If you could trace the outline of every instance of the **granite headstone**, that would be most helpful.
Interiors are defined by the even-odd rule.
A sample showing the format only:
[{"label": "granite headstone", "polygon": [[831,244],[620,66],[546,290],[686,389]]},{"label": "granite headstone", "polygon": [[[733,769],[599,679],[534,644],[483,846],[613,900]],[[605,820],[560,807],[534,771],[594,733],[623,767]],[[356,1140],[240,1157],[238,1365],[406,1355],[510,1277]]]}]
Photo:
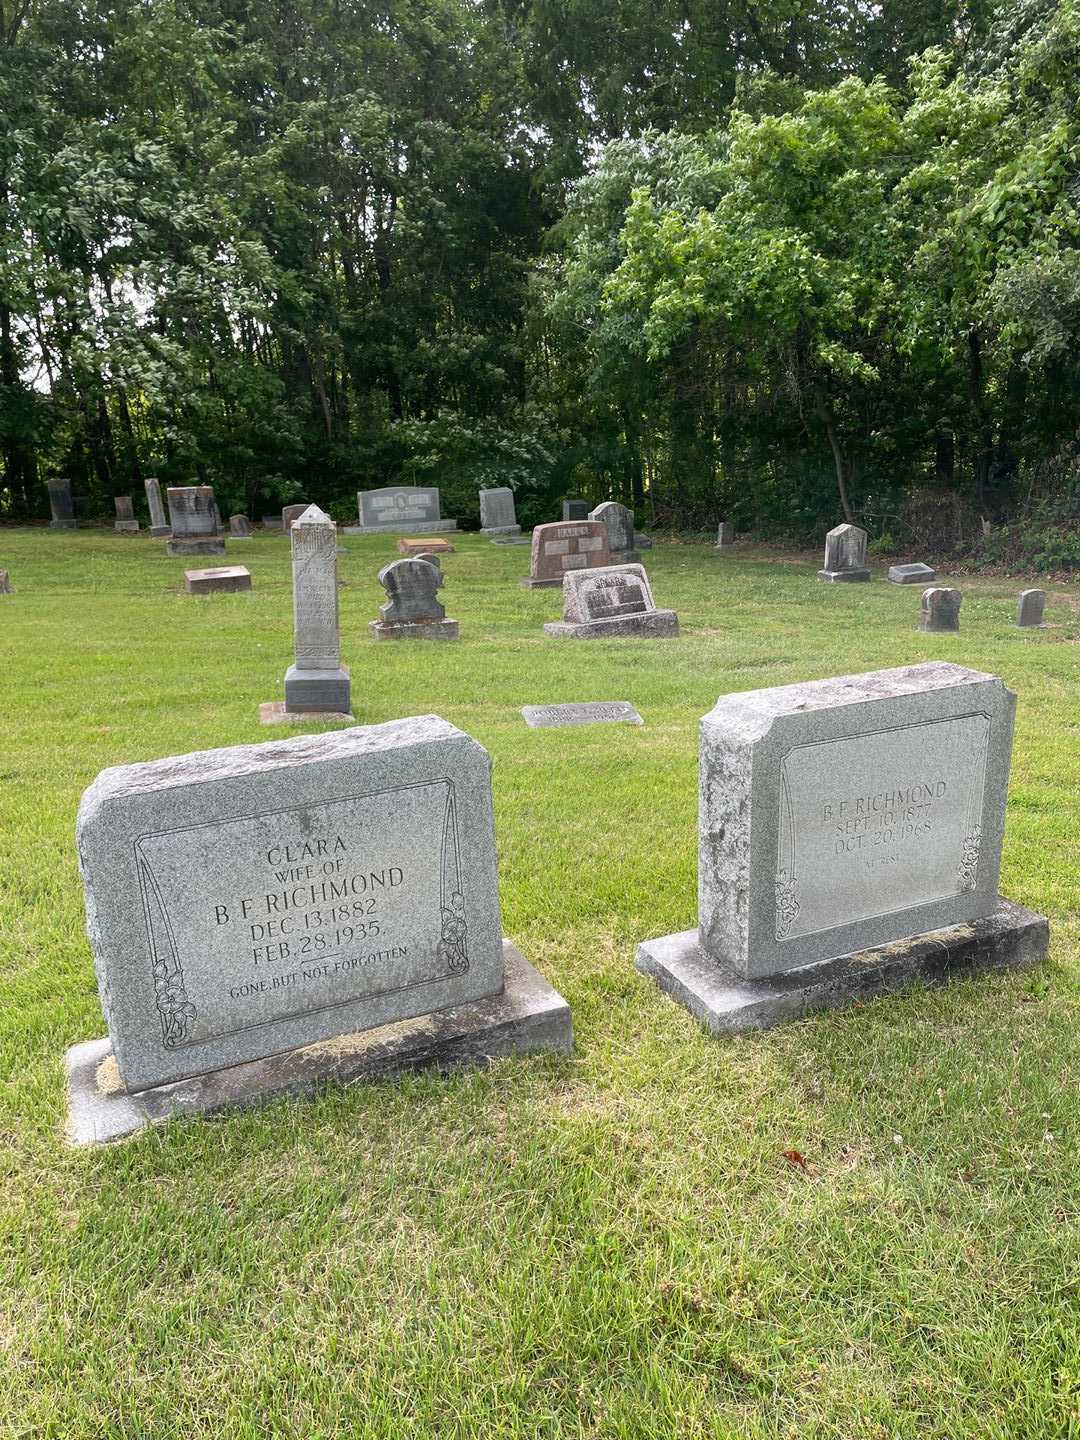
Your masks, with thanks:
[{"label": "granite headstone", "polygon": [[337,560],[337,526],[318,506],[311,505],[291,524],[294,636],[294,663],[285,671],[285,714],[330,714],[344,716],[350,711],[351,692],[349,671],[341,665],[338,613]]},{"label": "granite headstone", "polygon": [[47,481],[51,515],[50,529],[73,529],[78,528],[70,479],[59,478]]},{"label": "granite headstone", "polygon": [[134,515],[132,499],[130,496],[114,496],[114,503],[115,514],[114,527],[115,531],[119,533],[138,533],[140,526]]},{"label": "granite headstone", "polygon": [[1023,628],[1042,627],[1044,623],[1045,591],[1041,589],[1028,589],[1021,592],[1018,600],[1017,621],[1017,626]]},{"label": "granite headstone", "polygon": [[10,595],[14,593],[8,570],[2,569],[0,572],[0,594]]},{"label": "granite headstone", "polygon": [[171,527],[167,519],[162,499],[160,483],[158,477],[147,477],[144,482],[144,487],[151,521],[150,528],[150,536],[155,539],[167,537],[171,532]]},{"label": "granite headstone", "polygon": [[701,723],[698,928],[641,945],[637,964],[717,1030],[761,1025],[917,979],[941,978],[953,965],[1013,963],[1045,953],[1046,922],[1000,900],[997,892],[1016,699],[997,677],[950,664],[926,664],[724,696]]},{"label": "granite headstone", "polygon": [[230,535],[235,538],[249,538],[252,533],[250,522],[247,516],[243,514],[236,514],[231,516],[229,521]]},{"label": "granite headstone", "polygon": [[391,562],[380,570],[378,577],[389,599],[380,607],[380,619],[369,623],[369,631],[376,640],[414,639],[427,640],[450,640],[458,638],[458,621],[446,618],[444,607],[438,599],[437,591],[445,582],[440,570],[428,561],[416,557]]},{"label": "granite headstone", "polygon": [[561,585],[563,575],[569,571],[608,565],[610,560],[606,527],[600,522],[587,520],[578,522],[554,522],[535,527],[532,533],[530,575],[520,583],[527,588],[541,588]]},{"label": "granite headstone", "polygon": [[635,548],[634,513],[619,502],[608,501],[601,504],[590,513],[589,519],[603,523],[608,533],[609,564],[618,565],[636,562],[639,558]]},{"label": "granite headstone", "polygon": [[600,724],[624,723],[640,727],[645,723],[640,715],[628,701],[610,701],[606,702],[578,702],[549,705],[529,705],[522,707],[521,712],[528,728],[556,728]]},{"label": "granite headstone", "polygon": [[171,525],[171,538],[167,540],[167,553],[171,556],[225,554],[225,544],[218,532],[218,515],[212,487],[206,486],[186,487],[169,487],[167,492]]},{"label": "granite headstone", "polygon": [[670,638],[679,634],[677,612],[656,608],[646,571],[639,563],[566,573],[563,580],[563,620],[544,624],[544,631],[548,636],[567,638],[610,638],[628,636],[651,638]]},{"label": "granite headstone", "polygon": [[516,519],[514,490],[508,486],[479,490],[481,534],[491,537],[512,537],[520,534],[521,528]]},{"label": "granite headstone", "polygon": [[457,528],[456,520],[440,518],[440,492],[436,487],[395,486],[358,492],[359,526],[346,528],[346,534],[428,532],[451,531]]},{"label": "granite headstone", "polygon": [[930,632],[955,632],[960,630],[959,615],[962,602],[962,593],[957,589],[945,587],[932,587],[924,591],[921,598],[919,630]]},{"label": "granite headstone", "polygon": [[841,524],[827,534],[826,539],[824,568],[817,573],[820,580],[831,582],[860,582],[871,580],[871,573],[866,564],[867,546],[867,532],[854,524]]},{"label": "granite headstone", "polygon": [[590,503],[584,500],[573,498],[567,498],[562,500],[562,522],[586,520],[589,516]]}]

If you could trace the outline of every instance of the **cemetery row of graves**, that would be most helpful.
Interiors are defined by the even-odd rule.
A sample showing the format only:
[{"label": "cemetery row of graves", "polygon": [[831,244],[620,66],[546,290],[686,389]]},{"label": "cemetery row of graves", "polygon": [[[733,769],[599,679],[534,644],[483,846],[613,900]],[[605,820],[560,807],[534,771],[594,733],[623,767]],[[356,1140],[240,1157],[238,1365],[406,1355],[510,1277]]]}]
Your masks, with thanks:
[{"label": "cemetery row of graves", "polygon": [[[1066,1238],[1046,1208],[1067,1210],[1072,1008],[1060,969],[1075,939],[1075,824],[1067,734],[1076,629],[1067,597],[964,581],[965,598],[915,561],[875,581],[860,530],[837,526],[820,565],[777,561],[722,528],[713,546],[650,545],[621,506],[565,516],[522,536],[505,500],[482,536],[463,535],[418,493],[366,494],[356,527],[338,527],[316,506],[224,527],[204,486],[169,492],[158,536],[12,531],[7,636],[37,636],[10,761],[25,806],[46,757],[48,871],[0,870],[18,927],[8,958],[9,1113],[23,1183],[8,1224],[23,1239],[12,1308],[20,1334],[9,1382],[21,1412],[87,1435],[153,1419],[161,1434],[242,1434],[255,1412],[288,1433],[368,1413],[371,1433],[515,1434],[539,1397],[564,1423],[592,1408],[596,1434],[714,1434],[721,1414],[733,1434],[860,1433],[868,1405],[895,1434],[977,1432],[976,1414],[1002,1400],[1027,1433],[1049,1433],[1068,1406],[1054,1346],[1031,1356],[1034,1336],[1067,1332],[1053,1289]],[[21,854],[41,849],[41,821],[17,807],[5,817]],[[990,1231],[1011,1237],[995,1250],[1000,1297],[971,1257]],[[958,1379],[934,1430],[925,1397]],[[75,1304],[69,1278],[85,1263],[86,1296]],[[928,1352],[914,1323],[933,1324],[941,1342]]]},{"label": "cemetery row of graves", "polygon": [[[337,526],[318,506],[295,504],[267,522],[288,534],[292,561],[294,657],[284,676],[284,699],[261,704],[261,723],[303,729],[328,722],[350,728],[285,741],[176,756],[105,770],[83,796],[77,830],[89,930],[108,1035],[70,1050],[69,1136],[81,1144],[113,1139],[169,1117],[423,1064],[453,1066],[533,1050],[572,1051],[569,1005],[501,932],[490,757],[479,743],[435,714],[357,727],[340,642]],[[998,893],[1016,698],[997,676],[942,660],[721,696],[700,727],[698,927],[639,943],[636,966],[715,1033],[762,1027],[966,969],[1029,966],[1047,956],[1048,921]],[[563,619],[543,624],[544,636],[572,640],[677,639],[679,615],[655,604],[631,510],[614,502],[543,525],[522,539],[511,489],[481,492],[482,536],[495,547],[531,544],[527,590],[562,586]],[[396,487],[358,495],[359,524],[345,534],[393,536],[402,555],[378,573],[387,599],[369,629],[374,640],[457,641],[460,627],[437,597],[457,523],[442,517],[437,488]],[[157,480],[146,481],[152,533],[174,558],[223,556],[226,541],[211,487],[170,487],[166,519]],[[866,531],[847,523],[829,532],[820,582],[869,583]],[[523,710],[528,725],[642,722],[628,701]],[[922,590],[920,630],[958,632],[961,592],[947,586]],[[246,566],[186,570],[187,593],[242,592],[252,585]],[[1017,626],[1042,627],[1044,593],[1021,594]],[[897,586],[937,579],[931,567],[916,561],[889,570]],[[69,493],[52,489],[56,528],[76,527]],[[127,497],[116,515],[119,534],[139,530]],[[719,527],[717,551],[738,545],[727,524]],[[250,537],[248,517],[232,516],[230,534]],[[322,1042],[348,1036],[327,1056]]]}]

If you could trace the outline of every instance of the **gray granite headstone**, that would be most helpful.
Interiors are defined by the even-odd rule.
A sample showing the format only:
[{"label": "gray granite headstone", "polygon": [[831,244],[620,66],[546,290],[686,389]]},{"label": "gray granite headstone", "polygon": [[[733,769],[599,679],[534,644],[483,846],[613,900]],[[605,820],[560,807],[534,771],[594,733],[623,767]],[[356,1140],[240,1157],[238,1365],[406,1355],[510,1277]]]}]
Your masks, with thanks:
[{"label": "gray granite headstone", "polygon": [[51,514],[50,529],[77,529],[77,523],[70,480],[65,477],[47,481]]},{"label": "gray granite headstone", "polygon": [[348,714],[350,707],[350,675],[340,662],[337,572],[337,526],[320,508],[312,504],[291,525],[294,633],[294,661],[285,674],[285,712],[290,713],[311,713]]},{"label": "gray granite headstone", "polygon": [[937,579],[936,571],[931,567],[923,563],[911,563],[891,566],[888,571],[887,577],[890,582],[901,585],[908,584],[924,583]]},{"label": "gray granite headstone", "polygon": [[503,964],[488,754],[476,742],[435,715],[252,746],[241,746],[105,770],[83,796],[76,837],[86,893],[87,926],[121,1083],[131,1092],[344,1034],[494,995],[503,987]]},{"label": "gray granite headstone", "polygon": [[553,728],[600,724],[625,723],[640,727],[645,723],[640,715],[628,701],[610,701],[606,702],[580,702],[552,705],[530,705],[522,707],[522,714],[528,728]]},{"label": "gray granite headstone", "polygon": [[817,573],[820,579],[831,582],[857,582],[870,580],[871,573],[866,564],[867,546],[867,532],[859,527],[851,524],[841,524],[827,534],[826,539],[824,568]]},{"label": "gray granite headstone", "polygon": [[584,520],[589,517],[590,507],[589,502],[581,499],[568,498],[562,501],[562,518],[563,522]]},{"label": "gray granite headstone", "polygon": [[381,569],[377,578],[389,597],[380,608],[380,619],[369,623],[369,631],[376,640],[410,639],[451,640],[458,637],[458,621],[446,618],[445,610],[436,593],[445,582],[438,567],[423,559],[411,557],[392,562]]},{"label": "gray granite headstone", "polygon": [[1045,590],[1035,588],[1022,591],[1019,595],[1016,625],[1022,628],[1042,627],[1044,622]]},{"label": "gray granite headstone", "polygon": [[618,565],[636,562],[639,558],[635,549],[634,512],[618,502],[608,501],[601,504],[590,513],[589,519],[604,524],[608,534],[608,546],[611,565]]},{"label": "gray granite headstone", "polygon": [[736,532],[733,522],[720,521],[718,525],[715,549],[722,550],[734,544]]},{"label": "gray granite headstone", "polygon": [[544,631],[548,636],[567,638],[611,638],[627,636],[650,638],[671,638],[679,633],[678,617],[674,611],[657,609],[646,572],[641,564],[627,564],[566,573],[563,582],[563,620],[544,624]]},{"label": "gray granite headstone", "polygon": [[436,487],[395,486],[358,492],[359,526],[346,528],[346,533],[386,533],[435,532],[455,530],[458,523],[454,520],[443,520],[440,516],[440,492]]},{"label": "gray granite headstone", "polygon": [[160,482],[157,477],[147,477],[144,482],[146,497],[151,520],[150,529],[151,538],[163,538],[172,532],[166,516],[161,494]]},{"label": "gray granite headstone", "polygon": [[283,531],[287,536],[291,535],[292,526],[305,512],[309,507],[309,502],[301,502],[284,506],[281,513],[281,526]]},{"label": "gray granite headstone", "polygon": [[924,591],[921,598],[919,629],[928,632],[955,632],[960,630],[959,614],[962,602],[962,594],[958,589],[943,587],[933,587]]},{"label": "gray granite headstone", "polygon": [[520,534],[521,527],[516,521],[514,492],[509,486],[479,490],[481,528],[480,533],[489,536],[514,536]]},{"label": "gray granite headstone", "polygon": [[229,523],[231,536],[235,538],[249,538],[252,534],[250,522],[247,516],[243,514],[235,514],[230,517]]},{"label": "gray granite headstone", "polygon": [[0,594],[10,594],[14,593],[13,588],[11,584],[9,572],[5,569],[0,570]]},{"label": "gray granite headstone", "polygon": [[[798,1012],[799,997],[765,989],[766,1008],[754,1005],[754,982],[795,971],[804,1010],[884,988],[880,975],[896,976],[895,960],[872,953],[908,937],[935,934],[943,954],[955,948],[969,963],[970,924],[999,911],[998,882],[1016,699],[996,676],[937,662],[724,696],[701,722],[698,929],[643,944],[637,963],[717,1030],[764,1023]],[[827,962],[868,954],[862,973],[851,963],[829,971]],[[925,956],[899,969],[915,979]],[[1013,953],[1000,935],[987,942]]]},{"label": "gray granite headstone", "polygon": [[218,515],[212,486],[191,486],[187,487],[170,487],[167,492],[171,525],[171,537],[167,542],[167,553],[171,556],[202,554],[225,554],[225,544],[218,532]]},{"label": "gray granite headstone", "polygon": [[128,496],[115,496],[114,501],[115,516],[114,529],[120,533],[137,533],[139,529],[139,521],[134,517],[132,498]]}]

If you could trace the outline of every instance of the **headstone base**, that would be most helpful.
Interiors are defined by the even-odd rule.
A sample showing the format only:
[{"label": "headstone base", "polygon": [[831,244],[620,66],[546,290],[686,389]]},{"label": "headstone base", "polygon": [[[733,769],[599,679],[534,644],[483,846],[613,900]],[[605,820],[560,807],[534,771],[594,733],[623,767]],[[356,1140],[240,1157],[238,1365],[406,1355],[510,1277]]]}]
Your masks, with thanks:
[{"label": "headstone base", "polygon": [[260,723],[264,725],[287,725],[298,728],[302,728],[314,723],[323,723],[332,722],[351,726],[357,723],[354,715],[350,713],[323,711],[287,711],[283,701],[261,702],[259,709]]},{"label": "headstone base", "polygon": [[511,526],[481,528],[480,534],[487,537],[512,536],[518,536],[521,532],[521,526],[516,524]]},{"label": "headstone base", "polygon": [[871,571],[867,568],[854,568],[846,570],[832,571],[822,569],[817,572],[819,580],[834,583],[866,582],[871,580]]},{"label": "headstone base", "polygon": [[350,709],[350,671],[343,666],[333,670],[300,670],[295,664],[288,667],[284,682],[285,697],[284,706],[286,712],[298,713],[327,712],[331,714],[347,714]]},{"label": "headstone base", "polygon": [[252,590],[251,576],[249,570],[241,565],[185,571],[185,590],[191,594],[228,593]]},{"label": "headstone base", "polygon": [[642,614],[612,617],[608,619],[585,622],[549,622],[544,624],[543,629],[546,635],[558,638],[602,638],[625,637],[652,638],[673,638],[679,635],[679,625],[677,613],[671,610],[658,609]]},{"label": "headstone base", "polygon": [[140,523],[136,520],[119,520],[114,522],[114,530],[118,533],[138,533],[140,529]]},{"label": "headstone base", "polygon": [[55,530],[73,530],[78,528],[78,521],[74,520],[51,520],[48,528]]},{"label": "headstone base", "polygon": [[459,624],[455,619],[446,618],[441,620],[422,622],[410,622],[398,624],[387,624],[381,621],[370,621],[368,628],[374,639],[381,641],[405,639],[430,640],[453,640],[459,638]]},{"label": "headstone base", "polygon": [[520,582],[522,588],[532,589],[537,588],[562,588],[562,575],[549,578],[533,579],[532,576],[523,578]]},{"label": "headstone base", "polygon": [[151,538],[158,539],[166,538],[170,537],[172,532],[170,526],[155,526],[151,525],[149,532]]},{"label": "headstone base", "polygon": [[485,1064],[492,1058],[546,1051],[565,1054],[573,1048],[572,1023],[568,1004],[508,941],[503,939],[505,983],[503,993],[421,1017],[349,1035],[130,1094],[119,1087],[108,1038],[76,1044],[67,1051],[68,1098],[67,1139],[74,1145],[105,1143],[179,1116],[205,1114],[232,1106],[254,1106],[282,1094],[305,1095],[329,1083],[348,1084],[431,1067],[446,1071]]},{"label": "headstone base", "polygon": [[189,540],[171,538],[167,542],[167,554],[171,557],[180,557],[194,555],[222,555],[226,553],[224,540],[212,538]]},{"label": "headstone base", "polygon": [[447,519],[397,523],[384,526],[343,526],[343,533],[347,535],[391,535],[409,533],[429,533],[457,531],[457,520]]},{"label": "headstone base", "polygon": [[700,947],[696,928],[639,944],[634,964],[715,1033],[727,1034],[785,1023],[814,1011],[842,1007],[916,984],[939,985],[962,973],[1035,965],[1046,958],[1049,929],[1047,919],[999,896],[999,908],[990,916],[770,977],[747,980],[719,966]]}]

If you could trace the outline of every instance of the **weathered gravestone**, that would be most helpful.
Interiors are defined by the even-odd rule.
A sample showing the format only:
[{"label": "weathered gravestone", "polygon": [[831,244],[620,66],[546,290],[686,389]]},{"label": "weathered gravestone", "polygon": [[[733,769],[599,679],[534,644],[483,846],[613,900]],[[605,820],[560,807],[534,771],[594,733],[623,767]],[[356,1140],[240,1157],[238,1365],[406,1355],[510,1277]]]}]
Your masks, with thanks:
[{"label": "weathered gravestone", "polygon": [[275,531],[283,530],[282,515],[279,513],[275,515],[263,515],[260,523],[264,529]]},{"label": "weathered gravestone", "polygon": [[561,585],[563,575],[569,571],[607,565],[610,560],[606,527],[599,521],[555,522],[535,527],[532,533],[530,575],[520,582],[525,588],[541,588]]},{"label": "weathered gravestone", "polygon": [[425,553],[432,553],[447,554],[454,553],[454,546],[446,539],[429,537],[415,540],[404,538],[397,540],[396,548],[399,553],[406,556],[419,556]]},{"label": "weathered gravestone", "polygon": [[733,523],[721,521],[718,525],[715,549],[722,550],[735,544],[736,531]]},{"label": "weathered gravestone", "polygon": [[251,526],[248,517],[242,514],[231,515],[229,523],[231,536],[235,538],[249,538],[252,533]]},{"label": "weathered gravestone", "polygon": [[827,533],[826,539],[824,568],[818,572],[818,579],[830,582],[860,582],[871,580],[871,573],[866,564],[867,544],[867,531],[851,524],[842,524]]},{"label": "weathered gravestone", "polygon": [[959,615],[962,602],[962,594],[958,589],[940,587],[926,589],[921,596],[919,629],[928,632],[955,632],[960,630]]},{"label": "weathered gravestone", "polygon": [[1042,627],[1044,622],[1045,591],[1041,589],[1028,589],[1021,592],[1019,597],[1016,623],[1020,628]]},{"label": "weathered gravestone", "polygon": [[223,567],[191,570],[185,571],[185,588],[188,593],[195,594],[226,593],[250,591],[252,587],[250,573],[246,567],[240,566]]},{"label": "weathered gravestone", "polygon": [[283,724],[315,718],[349,720],[351,688],[349,671],[341,665],[338,612],[337,559],[337,526],[318,506],[310,505],[291,528],[294,636],[294,663],[288,667],[284,678],[285,702],[265,702],[260,708],[260,718],[263,724]]},{"label": "weathered gravestone", "polygon": [[479,498],[481,525],[480,533],[487,536],[504,537],[514,537],[520,535],[521,528],[516,519],[514,491],[510,486],[479,490]]},{"label": "weathered gravestone", "polygon": [[150,529],[151,538],[163,538],[171,534],[171,528],[166,517],[161,494],[160,481],[155,477],[147,477],[144,482],[144,487],[151,520]]},{"label": "weathered gravestone", "polygon": [[763,1027],[818,1008],[837,1006],[918,980],[932,984],[961,969],[1032,963],[1046,955],[1047,920],[998,897],[998,882],[1016,697],[996,677],[952,664],[933,663],[724,696],[700,725],[698,928],[639,945],[636,965],[717,1032]]},{"label": "weathered gravestone", "polygon": [[436,570],[441,570],[441,565],[440,552],[428,550],[417,554],[411,557],[419,560],[423,560],[433,565]]},{"label": "weathered gravestone", "polygon": [[901,585],[931,581],[937,578],[936,571],[931,567],[923,563],[912,563],[891,566],[888,571],[887,577],[890,582]]},{"label": "weathered gravestone", "polygon": [[301,502],[284,506],[281,513],[281,528],[286,536],[291,536],[292,525],[309,509],[309,502]]},{"label": "weathered gravestone", "polygon": [[388,596],[387,602],[380,606],[380,620],[369,622],[369,631],[376,640],[412,639],[429,640],[450,640],[458,638],[459,626],[456,620],[446,618],[445,609],[437,597],[437,591],[444,583],[444,578],[437,566],[417,557],[392,562],[380,570],[378,577]]},{"label": "weathered gravestone", "polygon": [[9,595],[14,593],[10,578],[9,572],[5,569],[0,570],[0,594],[5,594]]},{"label": "weathered gravestone", "polygon": [[618,565],[636,562],[639,558],[635,546],[634,513],[618,502],[609,501],[601,504],[590,513],[589,519],[603,523],[608,533],[609,564]]},{"label": "weathered gravestone", "polygon": [[128,496],[115,496],[114,501],[115,516],[114,525],[115,531],[121,533],[137,533],[140,527],[138,521],[134,516],[132,498]]},{"label": "weathered gravestone", "polygon": [[580,702],[542,706],[532,705],[522,707],[521,712],[528,728],[546,728],[569,727],[596,724],[625,723],[641,727],[644,723],[643,719],[628,701],[607,702]]},{"label": "weathered gravestone", "polygon": [[568,1050],[573,1040],[567,1005],[501,935],[488,753],[477,742],[436,716],[429,716],[252,746],[240,746],[105,770],[83,795],[76,838],[86,894],[87,925],[109,1037],[69,1050],[69,1136],[79,1142],[109,1139],[175,1113],[192,1113],[430,1062],[441,1067],[536,1049]]},{"label": "weathered gravestone", "polygon": [[584,500],[572,498],[562,500],[562,522],[585,520],[589,517],[590,503]]},{"label": "weathered gravestone", "polygon": [[656,609],[646,571],[639,563],[566,573],[563,582],[563,621],[546,623],[543,628],[546,635],[567,638],[609,638],[627,636],[650,638],[667,638],[679,635],[679,625],[676,611]]},{"label": "weathered gravestone", "polygon": [[51,514],[50,529],[77,529],[74,502],[70,479],[61,478],[47,481],[47,485]]},{"label": "weathered gravestone", "polygon": [[171,556],[225,553],[225,543],[218,533],[218,516],[212,487],[206,486],[170,487],[167,492],[171,525],[171,538],[167,540],[167,553]]},{"label": "weathered gravestone", "polygon": [[440,493],[436,487],[397,486],[358,492],[359,526],[346,528],[345,534],[433,532],[457,530],[457,522],[451,519],[443,520],[440,516]]}]

